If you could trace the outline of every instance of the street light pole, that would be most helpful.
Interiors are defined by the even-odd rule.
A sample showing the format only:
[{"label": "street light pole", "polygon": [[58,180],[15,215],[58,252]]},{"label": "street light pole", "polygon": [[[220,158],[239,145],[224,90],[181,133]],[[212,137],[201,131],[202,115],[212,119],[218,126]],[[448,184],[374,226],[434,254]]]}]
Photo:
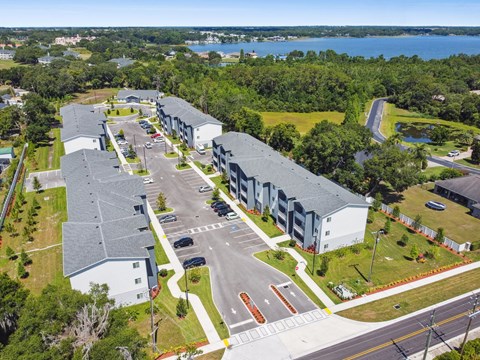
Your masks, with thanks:
[{"label": "street light pole", "polygon": [[312,276],[314,274],[315,264],[317,249],[317,239],[318,235],[316,233],[314,236],[315,239],[314,242],[313,246],[314,245],[313,259],[313,263],[311,272]]},{"label": "street light pole", "polygon": [[433,327],[435,323],[435,312],[436,310],[434,309],[431,315],[429,327],[429,332],[427,338],[427,340],[423,357],[423,360],[426,360],[427,357],[433,331]]},{"label": "street light pole", "polygon": [[377,245],[380,239],[378,235],[383,234],[383,230],[380,230],[376,232],[376,238],[374,244],[373,252],[372,257],[369,274],[368,279],[368,283],[372,282],[371,281],[372,274],[373,270],[374,259],[375,259]]},{"label": "street light pole", "polygon": [[463,342],[461,346],[460,359],[463,359],[463,357],[465,345],[466,344],[470,329],[473,318],[479,313],[477,312],[476,314],[476,308],[478,304],[478,295],[479,294],[475,295],[475,300],[473,306],[472,312],[469,316],[469,320],[466,331],[465,336]]},{"label": "street light pole", "polygon": [[185,295],[186,299],[187,309],[189,308],[188,291],[188,287],[187,274],[187,268],[184,268],[185,285]]},{"label": "street light pole", "polygon": [[157,348],[156,345],[155,333],[154,324],[153,296],[152,291],[153,290],[149,289],[147,291],[149,295],[150,307],[150,318],[151,328],[152,346],[152,350],[155,354]]},{"label": "street light pole", "polygon": [[143,147],[144,159],[145,167],[145,171],[148,172],[146,157],[145,153],[146,151],[145,147]]}]

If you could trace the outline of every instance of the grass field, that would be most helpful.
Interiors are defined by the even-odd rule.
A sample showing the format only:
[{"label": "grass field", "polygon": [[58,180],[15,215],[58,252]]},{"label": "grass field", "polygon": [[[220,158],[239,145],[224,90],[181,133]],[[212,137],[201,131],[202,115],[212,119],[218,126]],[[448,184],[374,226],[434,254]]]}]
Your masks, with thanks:
[{"label": "grass field", "polygon": [[[450,278],[446,279],[412,290],[408,291],[363,305],[339,312],[338,315],[351,319],[359,321],[374,322],[391,320],[446,300],[480,288],[480,269],[475,269]],[[393,305],[400,304],[400,309],[396,310]]]},{"label": "grass field", "polygon": [[[377,247],[372,278],[373,286],[383,285],[429,271],[445,265],[461,262],[461,258],[438,246],[439,257],[435,259],[428,259],[424,264],[411,260],[410,253],[413,243],[417,245],[420,253],[424,253],[434,247],[423,236],[411,233],[407,228],[397,222],[392,222],[390,232],[386,235],[381,235]],[[355,254],[352,248],[344,249],[343,255],[334,252],[329,254],[330,260],[326,277],[320,277],[317,273],[321,263],[321,257],[317,256],[315,268],[312,273],[313,255],[296,248],[299,253],[307,260],[307,274],[330,296],[333,301],[338,303],[339,299],[327,288],[328,282],[332,282],[336,285],[341,283],[361,294],[367,291],[372,285],[367,283],[371,261],[374,238],[373,232],[384,227],[386,218],[382,213],[372,213],[373,222],[367,225],[364,244],[358,245],[359,253]],[[404,233],[409,237],[408,245],[404,247],[397,243]]]},{"label": "grass field", "polygon": [[429,178],[433,175],[435,175],[438,177],[443,170],[447,168],[443,166],[432,166],[434,167],[429,167],[423,171],[422,170],[422,174],[423,174]]},{"label": "grass field", "polygon": [[184,165],[179,164],[175,165],[175,168],[180,171],[187,170],[191,168],[191,166],[190,165],[185,163]]},{"label": "grass field", "polygon": [[465,158],[463,159],[455,160],[455,162],[460,164],[475,168],[480,169],[480,165],[473,163],[470,158]]},{"label": "grass field", "polygon": [[160,266],[164,264],[168,264],[170,262],[161,244],[155,231],[151,225],[150,228],[154,237],[155,243],[155,248],[154,246],[155,254],[155,260],[158,266]]},{"label": "grass field", "polygon": [[297,262],[290,254],[286,253],[283,260],[279,260],[274,257],[271,250],[261,252],[253,254],[256,258],[262,261],[285,274],[318,306],[321,308],[325,308],[325,306],[317,296],[313,292],[303,281],[301,278],[296,275],[295,267],[297,266]]},{"label": "grass field", "polygon": [[343,121],[344,114],[339,112],[323,112],[301,113],[279,112],[262,112],[263,120],[266,126],[272,126],[276,125],[280,123],[290,123],[295,124],[299,132],[303,135],[309,131],[315,124],[320,122],[323,120],[327,120],[334,123],[339,124]]},{"label": "grass field", "polygon": [[[424,115],[397,108],[394,104],[389,104],[385,104],[384,112],[380,128],[382,134],[387,138],[395,134],[396,134],[395,127],[396,123],[400,122],[405,123],[419,123],[443,125],[448,127],[453,131],[472,131],[476,134],[480,133],[478,128],[460,123],[434,118],[425,117]],[[458,144],[454,141],[448,141],[442,146],[430,144],[429,145],[432,155],[437,156],[446,156],[448,152],[455,149],[464,150],[465,146]],[[403,142],[403,145],[412,146],[412,143]]]},{"label": "grass field", "polygon": [[[432,192],[433,184],[421,185],[411,187],[399,195],[399,194],[382,191],[384,195],[384,202],[391,207],[398,205],[402,213],[412,218],[418,214],[422,216],[422,223],[427,226],[435,230],[439,227],[443,227],[445,231],[445,235],[458,243],[471,242],[480,240],[480,220],[468,214],[471,210]],[[431,200],[438,201],[447,205],[446,211],[437,211],[429,209],[424,204]]]},{"label": "grass field", "polygon": [[209,175],[216,173],[213,167],[214,166],[207,167],[209,166],[202,163],[199,161],[194,161],[194,163],[204,174]]},{"label": "grass field", "polygon": [[72,50],[79,53],[82,60],[86,60],[90,58],[92,54],[92,52],[85,48],[79,47],[75,48]]},{"label": "grass field", "polygon": [[[176,316],[176,306],[179,300],[172,296],[167,286],[168,279],[173,276],[174,272],[170,270],[165,278],[159,277],[159,283],[161,287],[160,293],[154,300],[155,308],[158,309],[154,316],[154,321],[158,328],[156,336],[157,342],[157,346],[162,352],[170,350],[175,347],[182,346],[186,344],[204,341],[206,337],[196,315],[191,308],[186,317],[181,319]],[[149,337],[150,331],[150,307],[148,301],[147,303],[131,306],[126,309],[138,314],[137,319],[129,324],[135,328],[145,337]]]},{"label": "grass field", "polygon": [[12,60],[0,60],[0,70],[14,68],[12,67],[22,66],[21,64],[17,63]]},{"label": "grass field", "polygon": [[173,138],[173,136],[171,135],[164,134],[166,138],[167,138],[171,141],[172,145],[182,144],[181,143],[181,142],[178,138],[177,136],[177,138]]},{"label": "grass field", "polygon": [[[220,314],[215,304],[213,299],[211,287],[210,272],[208,267],[200,267],[200,268],[189,270],[187,273],[188,285],[189,293],[195,294],[199,297],[215,327],[221,339],[225,339],[229,337],[229,331]],[[190,277],[193,272],[197,272],[201,277],[199,282],[195,283],[191,281]],[[181,290],[185,292],[185,275],[177,282]]]},{"label": "grass field", "polygon": [[83,93],[75,93],[73,96],[73,103],[86,104],[93,104],[100,103],[107,100],[118,93],[119,88],[103,88],[101,89],[97,89],[89,90]]},{"label": "grass field", "polygon": [[[0,270],[5,271],[14,279],[17,275],[17,262],[6,260],[5,252],[7,247],[11,247],[15,252],[19,253],[22,248],[28,251],[47,248],[45,247],[54,246],[44,250],[28,253],[34,262],[27,269],[31,276],[22,281],[26,287],[36,294],[40,293],[43,288],[49,283],[62,284],[69,283],[63,277],[62,254],[62,249],[61,245],[62,239],[62,222],[67,221],[66,204],[66,189],[63,187],[59,188],[45,190],[38,194],[34,193],[25,193],[25,199],[27,203],[23,205],[19,223],[13,223],[8,217],[6,222],[14,224],[15,233],[2,232],[2,239],[3,243],[0,249]],[[35,217],[36,223],[32,242],[25,242],[22,235],[23,230],[26,224],[27,212],[35,196],[40,206]]]},{"label": "grass field", "polygon": [[225,349],[221,349],[203,355],[197,356],[194,358],[197,360],[220,360],[222,359],[225,352]]},{"label": "grass field", "polygon": [[167,158],[178,158],[179,156],[176,152],[172,151],[165,154],[164,152],[164,156]]}]

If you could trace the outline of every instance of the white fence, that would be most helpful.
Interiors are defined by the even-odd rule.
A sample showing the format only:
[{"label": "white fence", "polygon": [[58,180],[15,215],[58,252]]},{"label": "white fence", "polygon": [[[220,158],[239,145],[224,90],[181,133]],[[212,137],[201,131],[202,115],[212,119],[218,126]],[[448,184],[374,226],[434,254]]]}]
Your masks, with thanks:
[{"label": "white fence", "polygon": [[[459,244],[453,240],[447,237],[444,237],[444,244],[449,247],[458,252],[466,250],[470,250],[470,243],[468,242],[461,244]],[[437,232],[424,225],[419,225],[418,231],[432,238],[436,238]],[[408,225],[413,227],[415,221],[409,217],[403,214],[399,214],[399,220],[404,223]],[[394,209],[382,203],[381,209],[386,213],[392,215]]]}]

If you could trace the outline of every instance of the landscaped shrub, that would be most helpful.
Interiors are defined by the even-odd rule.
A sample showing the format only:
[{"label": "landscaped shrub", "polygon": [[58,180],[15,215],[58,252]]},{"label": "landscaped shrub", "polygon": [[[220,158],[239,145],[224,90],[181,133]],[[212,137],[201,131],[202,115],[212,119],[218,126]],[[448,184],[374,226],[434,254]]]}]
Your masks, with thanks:
[{"label": "landscaped shrub", "polygon": [[285,251],[281,249],[278,249],[273,251],[273,257],[276,259],[281,261],[284,260],[285,256]]},{"label": "landscaped shrub", "polygon": [[179,298],[176,308],[176,315],[180,318],[184,318],[187,314],[188,311],[186,306],[186,302],[183,298]]},{"label": "landscaped shrub", "polygon": [[440,179],[444,180],[446,179],[450,179],[463,176],[464,175],[460,170],[452,168],[446,168],[442,170],[440,174]]},{"label": "landscaped shrub", "polygon": [[400,216],[400,209],[398,205],[397,205],[393,208],[392,215],[392,216],[398,219]]},{"label": "landscaped shrub", "polygon": [[408,244],[409,240],[409,237],[405,234],[403,234],[400,240],[400,244],[404,247]]},{"label": "landscaped shrub", "polygon": [[383,229],[385,234],[388,234],[390,232],[391,228],[391,221],[389,217],[387,217],[384,227],[384,229]]},{"label": "landscaped shrub", "polygon": [[198,283],[200,281],[201,277],[201,275],[198,269],[191,270],[189,278],[192,283]]},{"label": "landscaped shrub", "polygon": [[292,239],[292,240],[289,241],[289,246],[291,247],[295,247],[296,245],[296,241]]},{"label": "landscaped shrub", "polygon": [[372,207],[374,211],[378,211],[381,207],[383,199],[383,197],[381,193],[377,193],[374,198],[374,200],[372,204]]},{"label": "landscaped shrub", "polygon": [[168,275],[168,271],[167,270],[163,268],[164,269],[160,269],[158,272],[158,275],[162,277],[166,277]]}]

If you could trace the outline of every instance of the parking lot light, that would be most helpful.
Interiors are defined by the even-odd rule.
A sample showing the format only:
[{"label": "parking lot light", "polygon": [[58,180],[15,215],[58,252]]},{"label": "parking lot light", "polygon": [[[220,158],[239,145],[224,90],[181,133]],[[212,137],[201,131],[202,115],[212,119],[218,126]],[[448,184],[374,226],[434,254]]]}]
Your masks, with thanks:
[{"label": "parking lot light", "polygon": [[187,274],[187,269],[185,266],[184,270],[185,284],[185,293],[187,309],[189,309],[188,291],[188,287]]},{"label": "parking lot light", "polygon": [[384,230],[382,229],[380,230],[371,234],[376,234],[376,239],[375,237],[373,252],[372,257],[369,274],[368,279],[368,283],[372,282],[371,281],[372,274],[373,270],[373,266],[376,252],[377,244],[379,243],[380,239],[379,235],[382,234],[384,234]]}]

